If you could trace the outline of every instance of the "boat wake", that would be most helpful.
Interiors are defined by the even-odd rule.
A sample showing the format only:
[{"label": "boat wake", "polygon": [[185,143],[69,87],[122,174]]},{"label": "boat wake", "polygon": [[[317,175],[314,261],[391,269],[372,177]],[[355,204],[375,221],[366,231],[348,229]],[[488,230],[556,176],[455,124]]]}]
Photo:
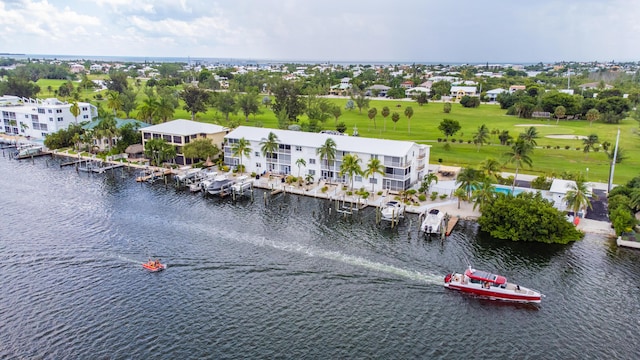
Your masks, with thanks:
[{"label": "boat wake", "polygon": [[337,251],[333,251],[315,248],[311,246],[297,243],[287,243],[260,237],[251,236],[244,233],[234,233],[230,234],[227,230],[227,236],[232,235],[228,238],[262,247],[267,247],[283,251],[340,262],[346,264],[393,275],[424,283],[436,285],[441,285],[444,277],[443,275],[429,274],[422,273],[418,271],[405,269],[395,266],[369,260],[361,257],[345,254]]}]

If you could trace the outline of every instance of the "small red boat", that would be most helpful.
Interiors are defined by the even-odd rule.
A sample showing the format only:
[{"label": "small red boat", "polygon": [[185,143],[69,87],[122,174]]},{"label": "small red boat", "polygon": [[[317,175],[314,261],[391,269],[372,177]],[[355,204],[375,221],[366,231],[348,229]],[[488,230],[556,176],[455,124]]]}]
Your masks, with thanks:
[{"label": "small red boat", "polygon": [[150,260],[147,262],[142,264],[143,267],[148,270],[152,272],[158,272],[163,270],[167,267],[166,266],[165,264],[161,264],[159,260]]},{"label": "small red boat", "polygon": [[457,290],[485,297],[507,301],[527,303],[540,303],[543,296],[540,292],[514,284],[508,282],[504,276],[496,275],[483,271],[479,271],[469,267],[464,274],[454,273],[446,275],[444,282],[444,286],[450,289]]}]

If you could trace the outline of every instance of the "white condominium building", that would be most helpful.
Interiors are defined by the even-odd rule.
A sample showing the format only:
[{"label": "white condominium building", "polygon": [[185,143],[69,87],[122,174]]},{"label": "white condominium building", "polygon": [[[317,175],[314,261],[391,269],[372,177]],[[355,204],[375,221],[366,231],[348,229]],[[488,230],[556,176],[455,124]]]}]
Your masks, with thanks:
[{"label": "white condominium building", "polygon": [[56,132],[61,129],[65,129],[71,124],[79,123],[91,120],[97,116],[97,108],[93,105],[83,102],[77,102],[80,112],[77,118],[72,114],[70,110],[72,103],[63,102],[55,98],[49,98],[44,100],[18,97],[5,95],[0,97],[0,106],[2,126],[0,131],[10,135],[20,135],[37,139],[43,139],[47,135]]},{"label": "white condominium building", "polygon": [[[384,175],[376,174],[372,176],[354,176],[353,188],[368,187],[375,183],[378,189],[387,189],[395,191],[405,190],[422,179],[428,169],[430,146],[409,142],[329,134],[240,126],[225,136],[224,158],[227,165],[236,166],[240,164],[240,156],[234,156],[233,147],[242,137],[250,143],[250,156],[242,155],[242,163],[246,172],[260,174],[268,172],[273,174],[301,176],[312,175],[316,181],[322,179],[347,183],[351,182],[347,175],[339,175],[343,157],[348,154],[354,154],[361,160],[360,167],[365,170],[370,159],[377,158],[384,167]],[[335,160],[330,163],[316,152],[329,137],[336,143]],[[272,131],[277,136],[278,150],[272,154],[262,152],[262,146]]]}]

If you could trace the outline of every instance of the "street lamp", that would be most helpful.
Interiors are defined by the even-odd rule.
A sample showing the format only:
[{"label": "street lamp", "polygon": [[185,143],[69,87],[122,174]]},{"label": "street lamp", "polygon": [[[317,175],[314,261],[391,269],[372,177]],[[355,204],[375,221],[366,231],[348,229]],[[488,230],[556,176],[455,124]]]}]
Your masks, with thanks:
[{"label": "street lamp", "polygon": [[587,166],[586,171],[586,180],[588,181],[589,180],[588,177],[589,172],[589,168]]}]

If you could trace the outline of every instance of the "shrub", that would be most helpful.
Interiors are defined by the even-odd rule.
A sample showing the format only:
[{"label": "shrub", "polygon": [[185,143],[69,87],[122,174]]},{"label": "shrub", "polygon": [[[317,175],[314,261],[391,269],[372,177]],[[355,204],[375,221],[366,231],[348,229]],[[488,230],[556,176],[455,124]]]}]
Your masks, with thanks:
[{"label": "shrub", "polygon": [[322,193],[326,193],[328,189],[328,185],[327,187],[326,185],[322,187],[321,190]]},{"label": "shrub", "polygon": [[418,200],[422,202],[425,201],[426,201],[427,198],[425,194],[419,194],[418,196]]},{"label": "shrub", "polygon": [[570,145],[565,145],[565,149],[568,150],[570,149]]},{"label": "shrub", "polygon": [[446,199],[448,195],[446,194],[442,194],[438,197],[442,200]]},{"label": "shrub", "polygon": [[383,191],[378,191],[377,194],[379,196],[383,194]]},{"label": "shrub", "polygon": [[456,139],[454,138],[450,140],[452,141],[450,142],[455,143],[456,141]]},{"label": "shrub", "polygon": [[438,197],[438,193],[436,192],[432,192],[430,196],[430,199],[433,201]]},{"label": "shrub", "polygon": [[352,191],[347,191],[346,194],[347,196],[351,196],[353,194]]}]

